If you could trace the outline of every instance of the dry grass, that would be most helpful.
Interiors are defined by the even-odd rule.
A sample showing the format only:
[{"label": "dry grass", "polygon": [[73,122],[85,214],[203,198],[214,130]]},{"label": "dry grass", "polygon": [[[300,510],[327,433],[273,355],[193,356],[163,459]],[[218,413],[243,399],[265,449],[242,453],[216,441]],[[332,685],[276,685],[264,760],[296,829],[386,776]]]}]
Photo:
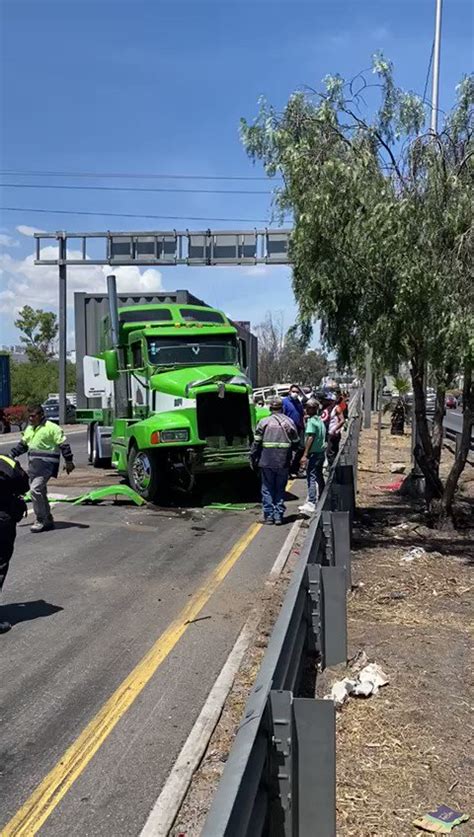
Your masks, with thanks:
[{"label": "dry grass", "polygon": [[[472,800],[469,767],[470,739],[469,714],[472,638],[472,581],[470,564],[474,559],[472,529],[447,534],[426,529],[418,508],[405,505],[397,496],[378,487],[397,478],[388,471],[392,461],[409,462],[408,439],[390,436],[385,429],[383,437],[383,463],[375,465],[374,429],[362,435],[358,504],[362,513],[354,536],[353,579],[357,586],[349,599],[349,635],[351,655],[363,648],[371,661],[378,661],[391,680],[376,696],[364,700],[351,698],[338,715],[337,736],[338,794],[338,834],[344,837],[401,837],[414,833],[413,819],[442,802],[467,813]],[[427,554],[407,564],[401,558],[412,546],[422,546]],[[319,683],[318,692],[343,674],[339,671],[327,672]],[[455,829],[461,835],[473,834],[470,823]]]}]

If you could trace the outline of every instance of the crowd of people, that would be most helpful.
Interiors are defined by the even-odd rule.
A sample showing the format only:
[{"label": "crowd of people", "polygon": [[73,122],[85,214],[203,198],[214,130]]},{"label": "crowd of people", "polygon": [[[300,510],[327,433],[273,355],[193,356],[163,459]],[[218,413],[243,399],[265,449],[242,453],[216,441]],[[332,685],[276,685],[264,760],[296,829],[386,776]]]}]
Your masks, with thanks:
[{"label": "crowd of people", "polygon": [[325,462],[330,467],[336,458],[340,443],[342,430],[348,413],[348,397],[339,390],[306,394],[298,384],[292,384],[286,397],[273,396],[268,405],[270,413],[257,424],[251,451],[252,468],[260,470],[263,514],[262,523],[282,525],[285,511],[284,497],[288,479],[305,475],[307,482],[307,499],[299,508],[300,513],[308,517],[315,513],[317,502],[325,486],[324,473]]}]

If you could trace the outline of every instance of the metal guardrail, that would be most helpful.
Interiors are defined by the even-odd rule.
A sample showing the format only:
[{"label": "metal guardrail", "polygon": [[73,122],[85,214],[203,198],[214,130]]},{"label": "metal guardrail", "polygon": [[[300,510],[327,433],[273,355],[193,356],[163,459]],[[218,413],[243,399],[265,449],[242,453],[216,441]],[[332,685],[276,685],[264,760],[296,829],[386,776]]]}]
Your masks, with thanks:
[{"label": "metal guardrail", "polygon": [[[461,443],[461,439],[463,423],[463,414],[456,412],[446,412],[443,421],[443,431],[444,441],[450,440],[455,442],[456,453]],[[470,450],[474,452],[474,423],[471,428],[471,435]],[[433,418],[429,416],[428,420],[431,424],[433,422]]]},{"label": "metal guardrail", "polygon": [[202,833],[203,837],[333,837],[336,833],[335,768],[335,710],[333,702],[304,696],[312,679],[313,695],[318,662],[321,669],[347,660],[346,590],[351,586],[350,550],[351,528],[354,514],[362,395],[358,392],[352,402],[347,433],[332,468],[309,529],[270,639]]}]

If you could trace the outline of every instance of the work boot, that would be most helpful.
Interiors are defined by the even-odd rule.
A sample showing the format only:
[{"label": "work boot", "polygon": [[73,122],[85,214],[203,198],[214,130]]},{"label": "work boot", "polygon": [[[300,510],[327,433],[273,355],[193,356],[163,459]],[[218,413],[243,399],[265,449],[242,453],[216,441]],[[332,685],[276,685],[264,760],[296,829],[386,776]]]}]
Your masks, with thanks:
[{"label": "work boot", "polygon": [[39,533],[51,530],[55,528],[55,525],[53,520],[43,523],[38,521],[29,528],[32,533]]}]

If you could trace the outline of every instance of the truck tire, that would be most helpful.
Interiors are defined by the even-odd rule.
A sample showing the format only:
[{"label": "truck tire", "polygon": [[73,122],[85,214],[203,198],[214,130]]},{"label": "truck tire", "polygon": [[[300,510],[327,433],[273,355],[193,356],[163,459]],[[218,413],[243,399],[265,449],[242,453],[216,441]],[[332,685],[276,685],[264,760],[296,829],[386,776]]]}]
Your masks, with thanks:
[{"label": "truck tire", "polygon": [[128,476],[130,487],[134,490],[146,501],[157,501],[160,491],[160,477],[158,460],[155,454],[149,451],[139,451],[134,444],[129,450],[128,463]]},{"label": "truck tire", "polygon": [[95,425],[91,433],[90,442],[90,456],[89,460],[94,468],[99,468],[105,466],[105,460],[99,456],[99,447],[98,432],[97,425]]}]

